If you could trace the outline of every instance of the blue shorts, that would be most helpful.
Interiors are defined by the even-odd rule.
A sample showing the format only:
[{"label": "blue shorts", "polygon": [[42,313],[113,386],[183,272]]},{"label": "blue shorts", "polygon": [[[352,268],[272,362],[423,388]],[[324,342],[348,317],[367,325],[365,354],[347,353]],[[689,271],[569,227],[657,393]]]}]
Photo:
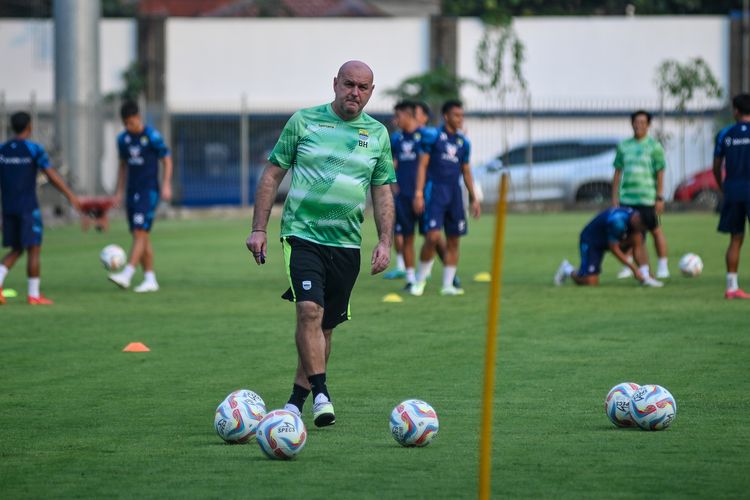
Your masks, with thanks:
[{"label": "blue shorts", "polygon": [[731,201],[725,200],[722,205],[719,224],[718,231],[733,234],[745,234],[745,224],[746,220],[750,220],[750,203],[742,201]]},{"label": "blue shorts", "polygon": [[414,211],[413,206],[413,196],[408,196],[400,193],[394,196],[395,211],[396,215],[395,234],[402,235],[413,235],[417,226],[418,226],[420,218]]},{"label": "blue shorts", "polygon": [[425,234],[430,231],[444,229],[446,236],[463,236],[468,232],[461,188],[458,183],[442,184],[428,182],[425,188],[425,210],[421,222],[421,231]]},{"label": "blue shorts", "polygon": [[131,232],[137,229],[141,230],[150,231],[153,225],[156,210],[159,200],[159,196],[158,191],[153,191],[138,192],[128,195],[127,206],[127,215],[129,226]]},{"label": "blue shorts", "polygon": [[40,209],[36,209],[29,212],[25,212],[21,214],[3,214],[2,219],[3,246],[18,249],[24,249],[29,247],[42,245],[43,227]]},{"label": "blue shorts", "polygon": [[587,240],[582,237],[580,240],[580,250],[581,262],[577,274],[581,277],[592,275],[599,275],[601,272],[601,265],[606,251],[600,247],[590,244]]}]

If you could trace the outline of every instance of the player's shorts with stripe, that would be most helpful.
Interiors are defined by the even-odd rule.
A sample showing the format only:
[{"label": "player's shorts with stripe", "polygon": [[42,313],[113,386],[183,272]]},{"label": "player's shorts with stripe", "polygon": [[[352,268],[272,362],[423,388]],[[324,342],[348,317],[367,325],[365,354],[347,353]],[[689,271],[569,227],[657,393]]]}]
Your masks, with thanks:
[{"label": "player's shorts with stripe", "polygon": [[724,200],[721,210],[720,219],[718,227],[718,231],[733,234],[745,234],[745,229],[746,221],[750,221],[750,202],[744,201],[734,201]]},{"label": "player's shorts with stripe", "polygon": [[411,197],[400,193],[394,196],[394,200],[396,216],[396,222],[394,230],[395,234],[402,235],[413,235],[417,226],[419,225],[420,217],[414,212],[413,205],[413,197]]},{"label": "player's shorts with stripe", "polygon": [[621,205],[625,208],[631,208],[639,212],[642,223],[646,230],[652,231],[661,225],[659,216],[656,213],[655,206],[647,205]]},{"label": "player's shorts with stripe", "polygon": [[18,249],[23,249],[28,247],[41,245],[43,234],[43,226],[40,209],[35,210],[18,214],[7,214],[3,213],[2,222],[3,246]]},{"label": "player's shorts with stripe", "polygon": [[579,243],[581,262],[580,266],[577,272],[578,276],[582,277],[592,275],[599,275],[601,272],[601,266],[605,251],[598,246],[592,244],[583,237],[581,237]]},{"label": "player's shorts with stripe", "polygon": [[461,188],[458,183],[441,184],[428,181],[424,189],[425,209],[421,222],[421,230],[424,234],[433,230],[444,229],[445,234],[449,236],[463,236],[468,232]]},{"label": "player's shorts with stripe", "polygon": [[281,238],[290,287],[281,297],[294,302],[311,301],[324,308],[322,329],[331,329],[350,318],[349,300],[360,269],[360,250],[356,248],[345,248],[322,245],[293,236],[289,236]]},{"label": "player's shorts with stripe", "polygon": [[153,189],[148,191],[140,192],[129,194],[126,208],[129,227],[131,232],[136,229],[144,230],[148,232],[152,229],[154,219],[159,200],[159,193]]}]

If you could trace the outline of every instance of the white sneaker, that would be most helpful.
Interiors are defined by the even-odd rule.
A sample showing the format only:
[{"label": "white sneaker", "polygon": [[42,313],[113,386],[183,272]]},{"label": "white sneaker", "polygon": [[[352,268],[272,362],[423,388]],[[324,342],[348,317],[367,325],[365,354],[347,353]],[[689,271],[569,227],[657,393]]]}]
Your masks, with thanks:
[{"label": "white sneaker", "polygon": [[108,279],[120,287],[124,289],[129,288],[131,279],[123,272],[118,272],[120,273],[115,273],[108,275]]},{"label": "white sneaker", "polygon": [[332,425],[335,423],[335,415],[333,406],[329,399],[322,393],[316,396],[313,407],[314,424],[318,427],[322,427]]},{"label": "white sneaker", "polygon": [[656,278],[663,279],[670,278],[670,273],[668,269],[659,269],[656,274]]},{"label": "white sneaker", "polygon": [[441,297],[442,296],[458,296],[463,295],[466,293],[465,292],[462,288],[458,288],[452,285],[447,287],[443,287],[440,292]]},{"label": "white sneaker", "polygon": [[618,273],[617,275],[617,279],[625,279],[630,278],[634,275],[633,274],[632,270],[628,267],[624,266]]},{"label": "white sneaker", "polygon": [[292,413],[293,413],[299,417],[301,417],[301,413],[299,409],[296,405],[290,403],[286,403],[283,409]]},{"label": "white sneaker", "polygon": [[133,290],[137,293],[155,292],[159,290],[159,284],[155,281],[144,281]]},{"label": "white sneaker", "polygon": [[570,262],[566,259],[564,259],[558,268],[554,276],[553,281],[554,285],[561,286],[569,276],[569,273],[567,272],[571,266]]},{"label": "white sneaker", "polygon": [[409,291],[410,294],[414,296],[422,296],[426,285],[426,281],[417,281],[412,284],[412,285]]},{"label": "white sneaker", "polygon": [[657,280],[650,276],[647,276],[642,282],[643,286],[660,288],[659,287],[665,286],[663,282]]}]

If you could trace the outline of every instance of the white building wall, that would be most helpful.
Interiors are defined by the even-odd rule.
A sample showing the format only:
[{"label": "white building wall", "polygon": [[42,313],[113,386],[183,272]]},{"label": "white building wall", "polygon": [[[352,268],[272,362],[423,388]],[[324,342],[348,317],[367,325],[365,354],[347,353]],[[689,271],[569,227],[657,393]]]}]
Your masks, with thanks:
[{"label": "white building wall", "polygon": [[[721,16],[654,16],[650,17],[541,17],[516,19],[513,25],[526,50],[526,59],[523,68],[534,107],[558,107],[555,103],[585,103],[592,100],[652,102],[655,107],[658,103],[658,93],[654,80],[658,65],[668,58],[683,62],[699,56],[706,61],[723,89],[728,90],[729,74],[729,19]],[[459,21],[458,38],[458,71],[462,77],[477,80],[481,77],[476,69],[476,49],[483,34],[483,26],[480,20],[466,18]],[[475,88],[467,87],[464,96],[469,106],[482,106],[488,98]]]},{"label": "white building wall", "polygon": [[367,110],[389,110],[393,100],[385,95],[385,90],[395,86],[406,77],[422,73],[428,69],[429,24],[426,18],[356,19],[197,19],[173,18],[167,21],[167,71],[166,82],[168,102],[171,110],[184,111],[209,108],[213,111],[237,110],[242,95],[246,93],[249,109],[261,111],[290,111],[330,101],[332,97],[332,81],[340,65],[348,60],[357,59],[367,62],[374,71],[376,88]]},{"label": "white building wall", "polygon": [[[51,106],[54,102],[54,26],[52,20],[16,20],[2,19],[0,23],[0,65],[3,69],[0,79],[0,89],[8,103],[28,103],[33,93],[39,105],[44,107]],[[123,86],[121,75],[132,61],[136,60],[136,24],[134,20],[106,19],[100,22],[100,82],[102,95],[121,90]]]}]

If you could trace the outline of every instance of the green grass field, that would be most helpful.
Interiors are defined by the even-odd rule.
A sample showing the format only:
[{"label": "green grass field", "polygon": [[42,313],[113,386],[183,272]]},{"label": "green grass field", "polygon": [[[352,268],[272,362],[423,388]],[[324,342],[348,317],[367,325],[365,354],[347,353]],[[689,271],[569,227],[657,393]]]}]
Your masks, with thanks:
[{"label": "green grass field", "polygon": [[[402,285],[362,272],[352,300],[353,320],[336,329],[328,378],[337,413],[335,427],[314,429],[308,405],[304,419],[310,425],[306,447],[294,462],[268,461],[256,445],[226,446],[212,431],[213,410],[227,393],[241,387],[254,389],[271,408],[283,406],[289,394],[295,361],[293,307],[279,298],[286,286],[280,248],[274,243],[265,267],[252,266],[244,245],[248,220],[159,221],[153,233],[161,292],[144,296],[114,288],[98,262],[98,251],[107,243],[129,244],[123,221],[116,221],[110,234],[82,233],[74,226],[46,230],[42,289],[57,305],[33,308],[25,304],[25,260],[11,272],[4,286],[20,291],[0,312],[0,497],[167,498],[469,498],[477,496],[478,447],[488,284],[471,282],[475,273],[489,270],[493,217],[472,224],[458,268],[467,292],[464,297],[440,297],[435,277],[421,298],[406,296],[401,304],[381,304],[381,298]],[[723,300],[725,237],[715,233],[716,217],[710,214],[668,214],[665,219],[673,276],[664,289],[642,289],[632,280],[616,281],[617,263],[607,256],[600,288],[552,287],[551,278],[563,256],[577,264],[577,234],[593,213],[510,215],[507,228],[493,433],[493,493],[496,498],[740,498],[750,491],[750,439],[746,424],[749,412],[750,303]],[[666,386],[677,399],[678,416],[672,427],[662,433],[615,429],[604,415],[602,402],[610,387],[625,380]],[[424,449],[399,448],[388,432],[388,416],[395,403],[412,396],[431,402],[440,416],[440,435]],[[677,259],[688,250],[703,256],[705,273],[695,280],[678,276]],[[362,262],[368,263],[375,235],[371,218],[367,222]],[[148,344],[151,353],[122,353],[123,346],[135,340]],[[750,288],[750,250],[745,249],[740,281]]]}]

